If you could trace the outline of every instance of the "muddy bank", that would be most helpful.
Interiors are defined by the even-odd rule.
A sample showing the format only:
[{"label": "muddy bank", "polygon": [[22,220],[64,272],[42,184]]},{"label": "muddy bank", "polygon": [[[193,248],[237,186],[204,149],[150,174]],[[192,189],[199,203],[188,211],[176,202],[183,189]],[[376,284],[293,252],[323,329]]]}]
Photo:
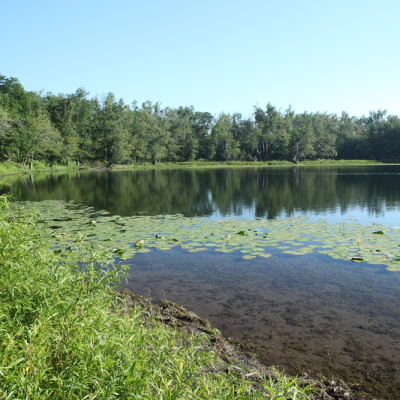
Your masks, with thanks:
[{"label": "muddy bank", "polygon": [[[260,380],[256,375],[251,375],[255,370],[261,375],[273,380],[277,378],[276,370],[270,366],[265,365],[260,361],[258,348],[248,340],[241,340],[222,336],[219,331],[213,329],[209,321],[177,304],[165,300],[158,303],[151,298],[142,296],[125,289],[116,292],[116,296],[124,303],[127,311],[138,305],[144,310],[143,318],[154,318],[166,326],[184,330],[189,334],[203,332],[209,339],[204,346],[211,346],[218,354],[222,361],[220,365],[216,365],[214,369],[210,369],[209,373],[229,372],[233,367],[241,370],[248,380],[252,381],[255,388],[261,389]],[[347,384],[343,381],[334,377],[325,377],[321,375],[317,377],[310,377],[305,373],[298,375],[297,382],[302,386],[311,386],[315,391],[314,400],[337,400],[342,399],[353,400],[374,399],[362,390],[361,386]]]}]

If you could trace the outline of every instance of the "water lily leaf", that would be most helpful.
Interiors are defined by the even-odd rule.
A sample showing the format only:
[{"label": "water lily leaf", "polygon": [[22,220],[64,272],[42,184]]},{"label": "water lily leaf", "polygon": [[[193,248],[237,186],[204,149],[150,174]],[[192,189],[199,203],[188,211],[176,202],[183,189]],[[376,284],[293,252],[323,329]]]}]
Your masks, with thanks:
[{"label": "water lily leaf", "polygon": [[400,270],[400,265],[391,265],[387,267],[386,270],[394,272],[399,272]]},{"label": "water lily leaf", "polygon": [[140,253],[145,253],[150,252],[150,249],[146,248],[137,248],[137,252]]},{"label": "water lily leaf", "polygon": [[[251,220],[230,218],[218,221],[213,221],[202,218],[190,218],[175,214],[154,216],[136,215],[129,217],[112,216],[105,210],[97,211],[80,203],[73,203],[51,200],[40,202],[15,202],[11,205],[17,213],[28,214],[33,211],[41,213],[37,223],[40,228],[40,238],[49,242],[54,248],[70,248],[73,253],[79,241],[90,242],[97,245],[101,242],[107,250],[122,249],[124,258],[130,257],[139,252],[148,252],[144,245],[158,249],[170,249],[174,244],[181,243],[183,247],[189,250],[214,247],[215,250],[228,253],[237,250],[249,255],[262,257],[266,247],[275,247],[289,254],[300,255],[312,253],[313,249],[320,247],[319,253],[326,254],[336,259],[350,260],[355,257],[363,258],[365,262],[391,266],[399,257],[398,253],[400,239],[399,230],[383,224],[361,225],[349,220],[345,223],[332,224],[326,221],[311,220],[305,216],[269,220],[263,219]],[[137,247],[136,243],[143,239],[143,247]],[[83,234],[83,238],[77,239],[76,232]],[[296,246],[300,249],[294,249],[287,246]]]},{"label": "water lily leaf", "polygon": [[272,255],[273,254],[264,253],[260,253],[262,254],[258,254],[258,256],[266,258],[270,258]]},{"label": "water lily leaf", "polygon": [[295,255],[303,255],[307,254],[305,252],[295,251],[287,250],[282,252],[285,253]]}]

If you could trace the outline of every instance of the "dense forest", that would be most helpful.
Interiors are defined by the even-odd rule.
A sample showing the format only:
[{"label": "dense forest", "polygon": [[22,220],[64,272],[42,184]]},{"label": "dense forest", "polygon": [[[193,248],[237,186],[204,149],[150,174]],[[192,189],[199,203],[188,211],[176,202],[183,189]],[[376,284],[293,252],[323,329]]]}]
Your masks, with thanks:
[{"label": "dense forest", "polygon": [[88,93],[81,87],[74,94],[58,94],[26,91],[18,79],[0,75],[0,161],[12,161],[28,168],[34,160],[40,160],[53,165],[59,163],[114,163],[118,164],[172,162],[201,160],[218,161],[230,160],[257,161],[286,160],[297,162],[306,159],[355,159],[400,160],[400,118],[379,110],[358,118],[344,112],[340,115],[317,112],[296,113],[290,106],[284,112],[269,104],[263,109],[255,105],[252,117],[247,119],[238,113],[214,116],[210,113],[197,111],[192,107],[162,108],[160,103],[145,102],[141,106],[134,102],[129,106],[110,93],[101,97],[90,98]]}]

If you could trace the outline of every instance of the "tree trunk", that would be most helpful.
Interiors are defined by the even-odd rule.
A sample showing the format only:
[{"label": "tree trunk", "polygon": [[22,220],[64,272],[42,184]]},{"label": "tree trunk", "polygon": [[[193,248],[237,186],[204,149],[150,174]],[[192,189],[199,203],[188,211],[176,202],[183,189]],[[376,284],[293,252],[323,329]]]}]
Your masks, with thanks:
[{"label": "tree trunk", "polygon": [[266,159],[266,150],[265,145],[266,145],[265,141],[262,141],[262,158],[265,163]]},{"label": "tree trunk", "polygon": [[33,155],[32,153],[30,165],[30,169],[32,172],[33,168]]}]

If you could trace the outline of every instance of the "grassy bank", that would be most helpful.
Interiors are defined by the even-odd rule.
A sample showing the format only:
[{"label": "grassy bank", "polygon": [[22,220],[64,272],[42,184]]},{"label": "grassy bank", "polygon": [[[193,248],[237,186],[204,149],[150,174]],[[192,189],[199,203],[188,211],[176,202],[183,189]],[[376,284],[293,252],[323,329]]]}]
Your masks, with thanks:
[{"label": "grassy bank", "polygon": [[33,166],[33,170],[31,171],[29,168],[29,166],[24,169],[22,168],[21,164],[7,161],[0,163],[0,175],[19,174],[29,174],[33,171],[35,172],[52,171],[73,170],[77,168],[76,166],[60,165],[56,165],[51,167],[48,165],[40,161],[34,161]]},{"label": "grassy bank", "polygon": [[78,166],[74,164],[66,165],[62,164],[51,166],[39,161],[34,162],[32,171],[28,168],[22,169],[21,164],[10,162],[4,162],[0,163],[0,175],[29,174],[33,172],[48,172],[80,170],[127,169],[127,170],[164,169],[189,168],[214,168],[237,167],[257,167],[280,166],[323,166],[327,165],[331,166],[340,165],[371,165],[398,164],[398,161],[351,160],[312,160],[299,162],[295,164],[289,161],[278,161],[274,160],[263,162],[237,161],[227,161],[223,162],[205,161],[181,162],[174,163],[172,162],[164,162],[153,165],[150,163],[141,164],[107,165],[96,165],[82,164]]},{"label": "grassy bank", "polygon": [[[98,248],[91,247],[88,252],[83,250],[81,238],[77,237],[75,243],[81,250],[84,270],[66,256],[56,254],[40,241],[40,232],[36,229],[34,216],[17,218],[6,211],[7,199],[1,195],[0,233],[0,398],[5,399],[259,399],[301,399],[310,398],[310,388],[300,388],[296,381],[279,374],[273,378],[261,376],[259,370],[248,373],[237,367],[218,368],[222,363],[217,351],[210,344],[210,340],[200,331],[190,331],[168,327],[139,305],[127,308],[125,299],[115,295],[115,289],[127,271],[122,267],[113,267],[107,255]],[[254,384],[254,376],[258,383]]]}]

